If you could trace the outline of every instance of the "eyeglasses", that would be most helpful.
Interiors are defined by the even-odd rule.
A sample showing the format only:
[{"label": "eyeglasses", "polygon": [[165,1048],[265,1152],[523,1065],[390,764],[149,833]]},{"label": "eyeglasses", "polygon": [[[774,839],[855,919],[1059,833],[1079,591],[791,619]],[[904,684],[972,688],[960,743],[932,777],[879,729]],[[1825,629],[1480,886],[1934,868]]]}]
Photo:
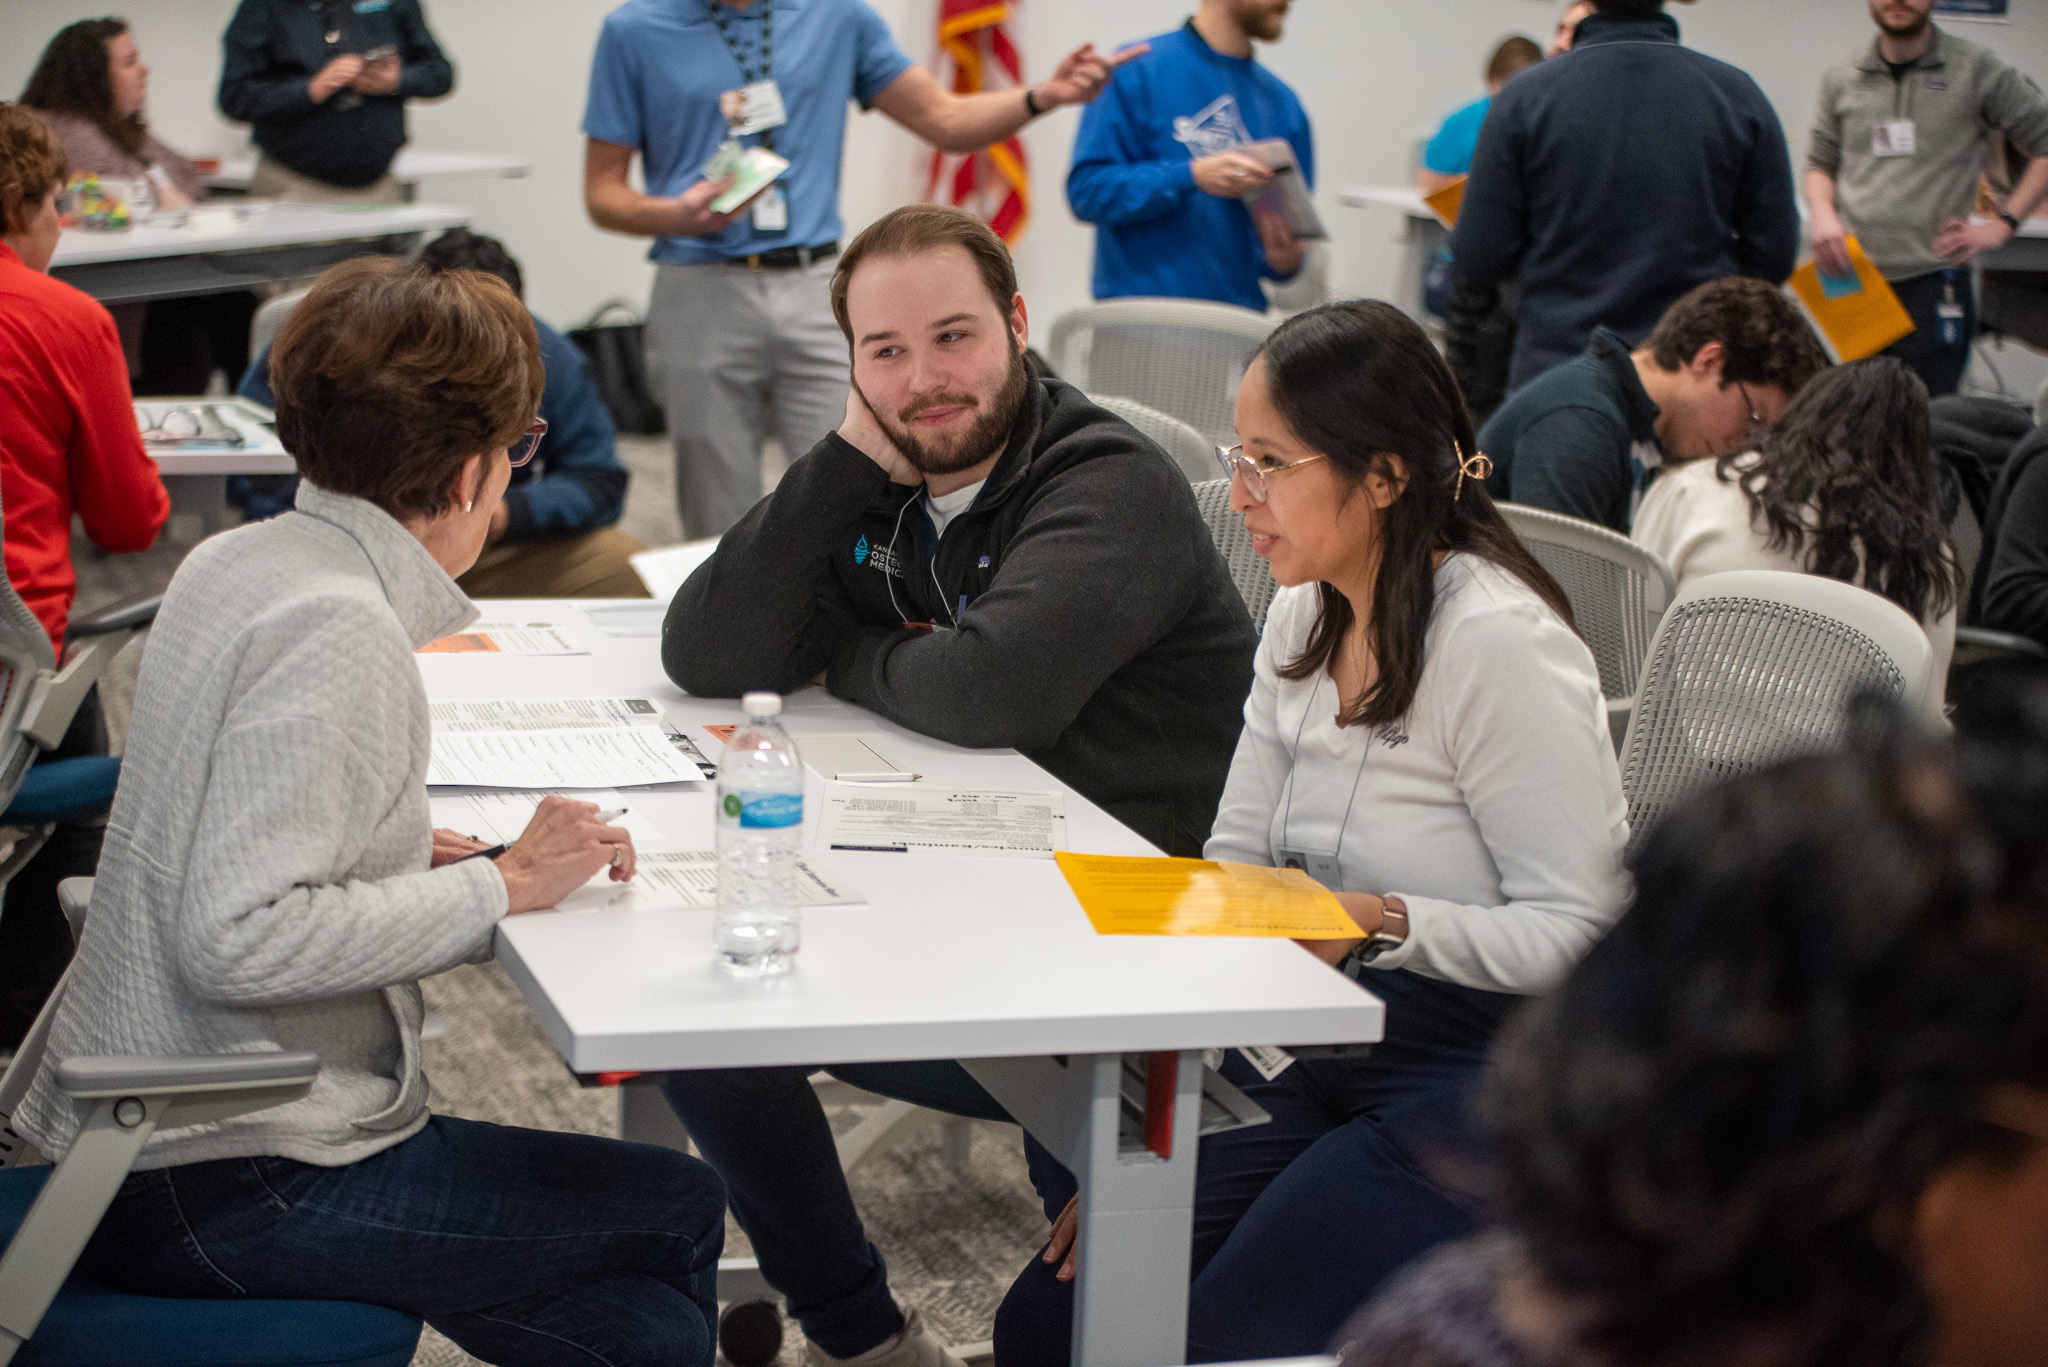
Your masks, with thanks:
[{"label": "eyeglasses", "polygon": [[1752,442],[1761,438],[1770,429],[1770,423],[1758,410],[1753,398],[1743,382],[1736,381],[1736,386],[1741,394],[1748,412],[1751,426],[1747,435]]},{"label": "eyeglasses", "polygon": [[1317,461],[1328,459],[1327,455],[1318,455],[1268,469],[1262,469],[1250,458],[1244,455],[1241,445],[1215,448],[1215,455],[1227,478],[1243,477],[1247,490],[1256,501],[1263,504],[1268,498],[1267,480],[1274,476],[1292,471]]},{"label": "eyeglasses", "polygon": [[509,466],[516,468],[527,464],[533,457],[549,429],[549,423],[543,418],[536,417],[530,426],[508,446]]}]

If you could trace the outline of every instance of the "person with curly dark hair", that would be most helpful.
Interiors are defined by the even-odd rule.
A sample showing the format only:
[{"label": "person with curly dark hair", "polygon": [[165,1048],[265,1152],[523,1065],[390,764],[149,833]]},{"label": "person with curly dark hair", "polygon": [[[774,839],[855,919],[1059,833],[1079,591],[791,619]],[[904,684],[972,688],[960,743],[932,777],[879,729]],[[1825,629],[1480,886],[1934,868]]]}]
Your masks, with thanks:
[{"label": "person with curly dark hair", "polygon": [[[1938,508],[1930,446],[1928,392],[1916,374],[1898,359],[1877,356],[1826,373],[1805,389],[1755,451],[1669,466],[1645,494],[1630,535],[1669,563],[1679,584],[1709,574],[1746,568],[1811,573],[1865,587],[1897,604],[1924,625],[1934,652],[1934,677],[1945,678],[1955,639],[1962,578],[1954,547]],[[1943,698],[1938,688],[1928,696],[1937,710]]]},{"label": "person with curly dark hair", "polygon": [[1494,463],[1487,485],[1494,497],[1587,520],[1626,534],[1645,470],[1663,462],[1715,456],[1746,449],[1785,412],[1795,394],[1828,363],[1810,327],[1780,290],[1758,279],[1732,276],[1699,286],[1672,304],[1640,347],[1631,347],[1619,332],[1599,327],[1585,352],[1514,392],[1481,428],[1478,442]]},{"label": "person with curly dark hair", "polygon": [[[71,172],[146,181],[158,210],[178,210],[207,198],[205,179],[190,160],[155,138],[144,116],[149,72],[126,20],[109,17],[78,21],[59,31],[43,52],[19,101],[42,112],[65,152]],[[232,384],[247,365],[250,322],[258,302],[253,293],[240,291],[111,307],[121,334],[135,394],[197,394],[204,391],[215,368],[224,371]]]},{"label": "person with curly dark hair", "polygon": [[1902,718],[1865,711],[1851,751],[1793,762],[1701,792],[1660,826],[1635,861],[1636,904],[1559,991],[1511,1023],[1493,1063],[1485,1106],[1500,1140],[1498,1204],[1505,1228],[1444,1250],[1410,1269],[1338,1337],[1344,1367],[1522,1367],[1558,1363],[1647,1367],[2012,1367],[2039,1362],[2048,1326],[2048,1004],[2048,683],[2039,677],[2004,681],[1965,718],[1953,753],[1908,735]]}]

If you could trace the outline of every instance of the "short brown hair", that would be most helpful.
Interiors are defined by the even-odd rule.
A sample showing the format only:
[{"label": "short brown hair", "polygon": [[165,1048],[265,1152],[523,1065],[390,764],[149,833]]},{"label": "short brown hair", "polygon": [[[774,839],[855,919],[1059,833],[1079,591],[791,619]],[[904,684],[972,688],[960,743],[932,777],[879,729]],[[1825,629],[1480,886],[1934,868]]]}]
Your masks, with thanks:
[{"label": "short brown hair", "polygon": [[1645,344],[1660,368],[1677,371],[1709,343],[1719,342],[1724,350],[1723,382],[1777,385],[1789,398],[1830,364],[1810,325],[1781,289],[1757,278],[1731,276],[1696,287],[1667,309]]},{"label": "short brown hair", "polygon": [[863,230],[841,255],[830,285],[831,307],[850,346],[854,335],[846,304],[851,277],[862,261],[872,256],[912,256],[954,245],[966,249],[1003,316],[1007,317],[1018,289],[1014,263],[1002,239],[980,219],[960,209],[945,205],[922,203],[899,207]]},{"label": "short brown hair", "polygon": [[1524,36],[1516,35],[1503,40],[1491,56],[1484,75],[1488,84],[1504,84],[1508,79],[1522,70],[1540,63],[1543,59],[1543,53],[1536,43]]},{"label": "short brown hair", "polygon": [[495,276],[472,270],[436,271],[373,255],[343,262],[322,274],[274,340],[270,366],[279,436],[307,479],[329,491],[367,499],[399,519],[436,516],[447,507],[453,482],[467,458],[507,446],[530,425],[538,409],[545,376],[532,317],[507,285]]},{"label": "short brown hair", "polygon": [[68,172],[68,160],[41,113],[24,106],[0,101],[0,232],[24,232],[51,191],[65,183]]}]

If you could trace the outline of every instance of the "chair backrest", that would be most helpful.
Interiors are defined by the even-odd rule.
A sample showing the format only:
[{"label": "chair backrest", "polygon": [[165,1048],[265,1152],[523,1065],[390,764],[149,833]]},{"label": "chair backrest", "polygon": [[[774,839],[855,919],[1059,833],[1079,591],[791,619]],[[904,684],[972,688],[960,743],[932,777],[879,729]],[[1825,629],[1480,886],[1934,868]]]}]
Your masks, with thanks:
[{"label": "chair backrest", "polygon": [[1534,555],[1559,583],[1571,605],[1577,629],[1594,654],[1604,695],[1610,699],[1634,698],[1654,632],[1677,588],[1672,571],[1657,555],[1605,527],[1554,512],[1502,502],[1499,510]]},{"label": "chair backrest", "polygon": [[1219,468],[1214,455],[1215,446],[1186,423],[1149,406],[1121,396],[1090,394],[1091,401],[1126,421],[1162,448],[1193,484],[1215,477]]},{"label": "chair backrest", "polygon": [[1767,571],[1737,571],[1701,577],[1680,590],[1656,631],[1622,752],[1622,780],[1629,807],[1631,853],[1673,805],[1709,782],[1755,771],[1793,757],[1833,749],[1843,738],[1848,704],[1860,693],[1875,692],[1918,710],[1929,682],[1932,652],[1923,629],[1902,609],[1876,594],[1821,576]]},{"label": "chair backrest", "polygon": [[[259,306],[251,321],[250,357],[253,361],[273,341],[276,334],[290,314],[309,292],[310,286],[273,297]],[[241,376],[231,376],[230,388],[240,384]]]},{"label": "chair backrest", "polygon": [[[40,748],[20,729],[24,713],[42,672],[54,670],[58,662],[47,633],[7,578],[0,575],[0,808],[4,808],[12,799]],[[0,513],[0,527],[4,527],[4,513]]]},{"label": "chair backrest", "polygon": [[1266,561],[1255,553],[1241,517],[1230,506],[1230,479],[1218,479],[1194,484],[1193,489],[1202,515],[1256,626],[1262,631],[1277,587]]},{"label": "chair backrest", "polygon": [[1111,394],[1131,399],[1186,422],[1208,441],[1224,445],[1234,442],[1234,401],[1249,356],[1276,325],[1269,316],[1234,306],[1204,301],[1146,298],[1109,300],[1068,312],[1053,323],[1047,347],[1049,364],[1063,378],[1092,394]]}]

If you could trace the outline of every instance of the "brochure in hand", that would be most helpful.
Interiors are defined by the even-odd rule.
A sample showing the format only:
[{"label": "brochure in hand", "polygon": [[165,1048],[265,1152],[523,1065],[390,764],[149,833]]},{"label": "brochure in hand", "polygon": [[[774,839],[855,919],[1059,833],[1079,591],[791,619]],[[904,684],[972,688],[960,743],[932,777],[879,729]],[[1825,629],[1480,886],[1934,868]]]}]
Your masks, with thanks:
[{"label": "brochure in hand", "polygon": [[735,141],[727,141],[721,145],[704,169],[704,178],[715,181],[732,175],[733,185],[710,202],[711,211],[722,214],[737,210],[784,174],[791,164],[788,160],[763,147],[744,147]]},{"label": "brochure in hand", "polygon": [[1275,214],[1284,220],[1298,239],[1322,240],[1328,235],[1315,209],[1310,191],[1298,168],[1292,145],[1284,139],[1275,138],[1250,143],[1234,149],[1241,154],[1258,159],[1275,171],[1274,181],[1259,191],[1244,198],[1253,211]]}]

